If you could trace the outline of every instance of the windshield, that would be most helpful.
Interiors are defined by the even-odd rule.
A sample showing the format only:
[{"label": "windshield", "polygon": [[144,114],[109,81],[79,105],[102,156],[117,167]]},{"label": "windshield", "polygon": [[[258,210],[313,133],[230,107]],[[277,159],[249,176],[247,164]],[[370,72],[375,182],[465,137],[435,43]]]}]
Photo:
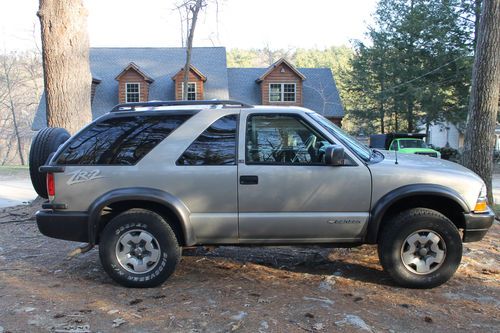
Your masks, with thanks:
[{"label": "windshield", "polygon": [[428,148],[428,147],[424,141],[419,139],[405,139],[403,140],[399,140],[399,145],[400,149],[411,148]]},{"label": "windshield", "polygon": [[371,150],[363,144],[356,139],[345,132],[336,125],[329,120],[323,116],[316,113],[308,113],[308,115],[318,122],[325,129],[336,137],[355,152],[359,157],[366,161],[369,161],[372,154]]}]

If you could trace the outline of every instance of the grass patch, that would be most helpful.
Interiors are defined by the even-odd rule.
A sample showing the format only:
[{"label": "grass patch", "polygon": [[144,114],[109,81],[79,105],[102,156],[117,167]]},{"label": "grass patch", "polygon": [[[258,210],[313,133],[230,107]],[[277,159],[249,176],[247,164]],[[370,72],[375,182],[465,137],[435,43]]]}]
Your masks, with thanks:
[{"label": "grass patch", "polygon": [[0,175],[2,178],[11,177],[24,177],[28,175],[29,175],[29,167],[27,166],[10,165],[8,166],[0,166]]},{"label": "grass patch", "polygon": [[7,171],[11,170],[15,171],[16,170],[28,170],[29,168],[29,166],[27,165],[3,165],[5,166],[0,166],[0,170],[7,170]]}]

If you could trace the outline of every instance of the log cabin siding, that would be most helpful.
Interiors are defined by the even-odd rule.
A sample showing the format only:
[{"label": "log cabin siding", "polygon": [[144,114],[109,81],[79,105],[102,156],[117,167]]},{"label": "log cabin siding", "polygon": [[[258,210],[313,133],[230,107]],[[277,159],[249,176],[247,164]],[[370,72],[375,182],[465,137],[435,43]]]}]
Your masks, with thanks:
[{"label": "log cabin siding", "polygon": [[[196,74],[190,69],[188,82],[196,84],[196,100],[204,100],[204,81]],[[174,87],[175,91],[175,100],[182,100],[182,84],[184,77],[184,70],[180,70],[173,79],[175,83]]]},{"label": "log cabin siding", "polygon": [[[260,83],[261,87],[262,101],[262,105],[303,106],[303,96],[302,92],[303,84],[302,79],[286,64],[282,63],[271,71]],[[294,83],[296,86],[296,96],[295,102],[270,102],[269,98],[270,92],[270,84],[280,84],[282,83]]]},{"label": "log cabin siding", "polygon": [[126,83],[140,83],[140,90],[139,99],[141,102],[148,101],[149,97],[149,83],[145,80],[143,76],[138,73],[133,69],[129,69],[124,74],[120,76],[119,80],[118,95],[119,103],[126,103]]}]

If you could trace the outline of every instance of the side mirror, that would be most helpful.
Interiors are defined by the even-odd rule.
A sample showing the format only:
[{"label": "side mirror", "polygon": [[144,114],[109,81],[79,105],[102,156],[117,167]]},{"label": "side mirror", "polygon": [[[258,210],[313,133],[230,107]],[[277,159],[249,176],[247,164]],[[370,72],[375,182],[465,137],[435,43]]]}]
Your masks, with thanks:
[{"label": "side mirror", "polygon": [[325,153],[325,164],[328,165],[335,166],[339,166],[344,164],[344,148],[339,145],[331,145],[326,148]]}]

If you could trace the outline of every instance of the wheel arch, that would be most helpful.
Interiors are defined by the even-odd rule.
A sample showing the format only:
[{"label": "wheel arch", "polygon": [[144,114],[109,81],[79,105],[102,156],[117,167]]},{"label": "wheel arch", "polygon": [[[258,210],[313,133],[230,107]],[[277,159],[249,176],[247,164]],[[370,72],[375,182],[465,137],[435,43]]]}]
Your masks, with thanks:
[{"label": "wheel arch", "polygon": [[196,243],[195,235],[190,222],[190,212],[184,203],[178,198],[167,192],[150,188],[135,187],[131,188],[123,188],[110,191],[102,195],[92,203],[89,209],[89,219],[88,223],[89,231],[89,243],[96,244],[100,232],[107,221],[102,214],[106,207],[119,208],[118,212],[130,209],[137,208],[148,209],[157,213],[163,217],[167,218],[171,224],[181,245],[192,245]]},{"label": "wheel arch", "polygon": [[371,244],[376,244],[381,229],[391,217],[400,212],[407,209],[420,207],[433,209],[441,213],[451,220],[458,228],[464,228],[465,224],[464,213],[468,213],[470,209],[466,202],[459,193],[452,189],[441,185],[431,184],[413,184],[400,187],[386,194],[376,202],[371,211],[370,218],[365,238],[365,242]]}]

